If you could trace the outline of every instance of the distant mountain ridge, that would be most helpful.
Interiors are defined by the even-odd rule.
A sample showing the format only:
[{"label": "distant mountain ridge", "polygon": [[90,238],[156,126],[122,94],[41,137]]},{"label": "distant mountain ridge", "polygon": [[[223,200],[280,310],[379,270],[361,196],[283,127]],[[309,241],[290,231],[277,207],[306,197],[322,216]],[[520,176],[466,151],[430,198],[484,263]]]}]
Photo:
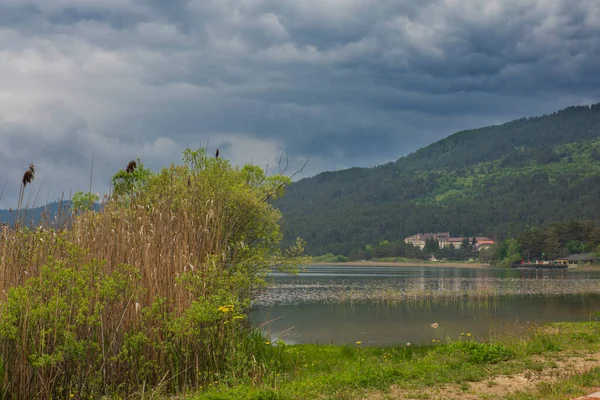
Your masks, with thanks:
[{"label": "distant mountain ridge", "polygon": [[23,218],[27,224],[38,224],[43,218],[47,218],[50,220],[54,218],[61,213],[70,213],[71,203],[70,201],[64,201],[62,202],[52,202],[42,206],[24,210],[19,213],[17,210],[5,209],[0,209],[0,223],[4,224],[13,225],[17,216]]},{"label": "distant mountain ridge", "polygon": [[520,232],[528,227],[572,219],[600,220],[600,103],[590,106],[574,106],[545,116],[520,119],[499,125],[458,132],[394,162],[372,168],[355,168],[334,172],[326,172],[293,183],[284,197],[276,203],[283,213],[283,227],[287,243],[299,236],[307,240],[309,254],[347,254],[358,247],[384,240],[397,240],[418,232],[447,231],[466,236],[481,235],[499,238]]}]

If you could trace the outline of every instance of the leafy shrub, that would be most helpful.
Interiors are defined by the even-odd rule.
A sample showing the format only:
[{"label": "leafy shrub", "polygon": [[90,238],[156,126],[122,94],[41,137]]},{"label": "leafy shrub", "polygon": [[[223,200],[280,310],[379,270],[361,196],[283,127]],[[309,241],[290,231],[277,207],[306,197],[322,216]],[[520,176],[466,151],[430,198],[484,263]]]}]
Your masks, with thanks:
[{"label": "leafy shrub", "polygon": [[90,206],[97,197],[78,194],[76,212],[60,233],[51,227],[12,230],[4,228],[0,231],[0,373],[0,393],[11,398],[49,398],[125,396],[150,390],[177,393],[227,379],[248,379],[257,383],[273,369],[289,369],[294,362],[284,346],[269,346],[264,338],[251,331],[245,317],[255,291],[265,285],[264,277],[272,266],[291,270],[304,246],[301,240],[285,251],[280,248],[281,234],[278,222],[281,215],[270,203],[281,196],[289,179],[280,175],[268,176],[257,166],[232,167],[226,160],[209,157],[202,150],[184,152],[184,165],[173,165],[154,175],[137,160],[114,176],[114,196],[96,213]]},{"label": "leafy shrub", "polygon": [[0,348],[5,376],[4,390],[14,395],[28,397],[35,395],[47,398],[57,396],[65,398],[74,393],[87,396],[99,396],[105,385],[118,380],[120,371],[115,362],[120,346],[118,332],[125,329],[124,319],[133,309],[140,291],[138,287],[139,271],[123,264],[109,274],[101,273],[102,263],[97,261],[83,262],[83,253],[73,245],[62,243],[68,248],[70,255],[68,259],[51,261],[41,269],[39,277],[28,278],[23,285],[9,289],[6,301],[0,304]]}]

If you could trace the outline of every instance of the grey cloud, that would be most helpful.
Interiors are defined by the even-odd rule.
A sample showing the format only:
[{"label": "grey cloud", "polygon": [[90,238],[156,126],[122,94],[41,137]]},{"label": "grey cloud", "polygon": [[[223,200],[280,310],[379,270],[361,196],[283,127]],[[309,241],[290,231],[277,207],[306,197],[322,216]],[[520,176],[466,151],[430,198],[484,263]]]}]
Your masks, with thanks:
[{"label": "grey cloud", "polygon": [[[455,131],[552,111],[565,106],[600,100],[600,79],[596,70],[600,62],[600,3],[594,0],[492,0],[413,1],[409,0],[197,0],[177,1],[143,0],[8,0],[0,3],[0,172],[13,182],[30,162],[38,162],[42,178],[54,194],[88,186],[91,153],[97,167],[97,191],[107,190],[110,174],[131,158],[142,157],[153,169],[177,160],[182,149],[210,143],[235,163],[251,162],[270,166],[281,153],[288,152],[292,168],[312,159],[304,175],[327,169],[374,165],[393,160]],[[0,206],[14,205],[14,191],[0,199]]]}]

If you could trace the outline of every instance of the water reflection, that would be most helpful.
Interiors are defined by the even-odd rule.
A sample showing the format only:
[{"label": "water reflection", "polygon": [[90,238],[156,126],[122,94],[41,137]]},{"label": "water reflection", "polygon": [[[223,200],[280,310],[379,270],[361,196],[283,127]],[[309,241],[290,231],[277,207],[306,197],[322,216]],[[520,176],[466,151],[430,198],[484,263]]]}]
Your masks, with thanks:
[{"label": "water reflection", "polygon": [[[480,338],[485,336],[493,329],[504,329],[514,324],[540,323],[552,321],[575,321],[588,320],[592,311],[600,310],[600,273],[573,273],[565,271],[503,270],[475,269],[372,267],[333,267],[310,267],[298,275],[272,274],[272,287],[263,294],[253,314],[254,322],[273,320],[266,331],[274,338],[285,331],[285,340],[290,343],[353,343],[359,339],[365,344],[420,343],[459,337],[461,332],[468,332]],[[440,323],[438,330],[429,327],[434,322]]]}]

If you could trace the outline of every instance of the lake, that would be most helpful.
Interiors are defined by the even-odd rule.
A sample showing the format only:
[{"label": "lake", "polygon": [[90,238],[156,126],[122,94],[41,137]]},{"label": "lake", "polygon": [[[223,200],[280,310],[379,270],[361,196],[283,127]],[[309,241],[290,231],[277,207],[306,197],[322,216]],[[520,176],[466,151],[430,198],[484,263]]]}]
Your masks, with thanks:
[{"label": "lake", "polygon": [[[365,345],[378,345],[430,343],[434,340],[456,339],[463,333],[470,333],[475,338],[484,339],[493,331],[509,330],[516,324],[520,326],[555,321],[588,321],[594,311],[600,311],[600,272],[575,272],[563,270],[514,270],[477,268],[358,266],[331,266],[305,266],[298,275],[293,275],[274,272],[269,276],[270,286],[257,300],[251,317],[255,324],[272,321],[262,329],[274,340],[281,336],[289,344],[307,343],[338,344],[361,342]],[[437,330],[430,326],[435,323],[439,324]]]}]

